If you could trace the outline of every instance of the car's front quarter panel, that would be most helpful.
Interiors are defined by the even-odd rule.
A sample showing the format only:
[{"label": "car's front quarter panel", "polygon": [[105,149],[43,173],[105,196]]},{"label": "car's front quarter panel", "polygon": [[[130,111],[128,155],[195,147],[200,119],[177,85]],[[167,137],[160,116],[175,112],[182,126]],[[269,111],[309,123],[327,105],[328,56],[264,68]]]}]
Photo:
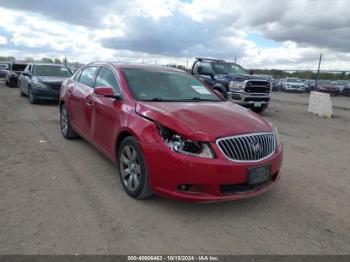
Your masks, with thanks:
[{"label": "car's front quarter panel", "polygon": [[68,86],[73,83],[72,79],[70,78],[66,78],[68,79],[64,80],[61,86],[60,93],[60,101],[65,101],[67,98],[68,90]]}]

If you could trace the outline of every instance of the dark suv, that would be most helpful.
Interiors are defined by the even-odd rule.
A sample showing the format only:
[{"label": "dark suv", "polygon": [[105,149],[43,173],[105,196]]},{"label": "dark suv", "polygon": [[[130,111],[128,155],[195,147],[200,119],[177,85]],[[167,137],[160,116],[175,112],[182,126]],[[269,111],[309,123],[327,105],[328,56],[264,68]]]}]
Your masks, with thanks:
[{"label": "dark suv", "polygon": [[8,69],[5,76],[5,80],[6,86],[13,87],[17,87],[18,85],[18,80],[20,75],[23,71],[26,68],[27,64],[26,62],[22,62],[16,61],[17,62],[13,62],[9,63]]},{"label": "dark suv", "polygon": [[263,112],[267,107],[271,97],[271,81],[267,80],[262,77],[255,76],[250,74],[244,69],[240,65],[222,60],[203,58],[196,58],[191,70],[192,74],[215,90],[220,91],[225,98],[238,104],[249,108],[258,113]]}]

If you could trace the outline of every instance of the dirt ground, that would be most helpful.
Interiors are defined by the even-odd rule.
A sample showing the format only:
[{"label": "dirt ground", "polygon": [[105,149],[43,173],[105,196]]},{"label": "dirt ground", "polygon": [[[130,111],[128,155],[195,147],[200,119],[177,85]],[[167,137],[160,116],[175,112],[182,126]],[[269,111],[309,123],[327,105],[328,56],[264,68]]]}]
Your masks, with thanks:
[{"label": "dirt ground", "polygon": [[58,104],[30,105],[25,98],[20,97],[18,88],[7,88],[2,81],[0,87],[0,254],[206,254],[350,254],[350,110],[340,109],[350,107],[350,98],[332,98],[336,105],[334,118],[326,119],[307,113],[307,95],[287,94],[275,94],[272,103],[263,116],[278,127],[285,150],[282,179],[268,192],[254,199],[212,204],[192,204],[173,201],[156,197],[141,201],[133,200],[124,193],[115,166],[85,141],[81,140],[69,141],[63,139],[59,130]]}]

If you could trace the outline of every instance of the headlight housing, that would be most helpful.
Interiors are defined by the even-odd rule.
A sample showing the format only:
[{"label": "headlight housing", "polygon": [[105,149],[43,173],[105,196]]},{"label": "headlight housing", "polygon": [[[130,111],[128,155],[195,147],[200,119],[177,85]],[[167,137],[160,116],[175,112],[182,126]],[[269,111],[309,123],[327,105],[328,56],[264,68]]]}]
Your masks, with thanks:
[{"label": "headlight housing", "polygon": [[276,149],[280,144],[280,140],[278,131],[277,127],[274,127],[274,131],[276,142]]},{"label": "headlight housing", "polygon": [[40,88],[47,88],[47,85],[44,83],[39,80],[41,79],[35,78],[33,80],[33,85],[34,83],[35,87]]},{"label": "headlight housing", "polygon": [[232,89],[243,89],[243,82],[230,81],[229,84],[229,88]]},{"label": "headlight housing", "polygon": [[193,141],[184,138],[179,134],[168,128],[167,128],[160,124],[157,124],[160,135],[165,143],[168,147],[170,149],[175,152],[192,156],[206,158],[215,158],[215,154],[211,148],[209,143]]}]

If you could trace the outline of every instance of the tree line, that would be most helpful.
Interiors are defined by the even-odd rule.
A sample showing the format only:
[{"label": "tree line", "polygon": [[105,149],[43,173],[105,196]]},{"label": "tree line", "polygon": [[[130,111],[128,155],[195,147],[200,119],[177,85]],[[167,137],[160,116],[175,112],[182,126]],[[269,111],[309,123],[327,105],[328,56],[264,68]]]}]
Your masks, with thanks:
[{"label": "tree line", "polygon": [[[281,70],[277,70],[273,69],[274,70],[260,69],[254,69],[254,74],[261,74],[272,75],[274,79],[279,78],[294,77],[302,79],[314,79],[314,81],[317,77],[317,73],[312,71],[304,70],[306,71],[298,71],[290,72]],[[332,80],[350,80],[350,72],[345,71],[343,72],[330,72],[320,71],[319,75],[319,79]]]},{"label": "tree line", "polygon": [[[274,79],[278,78],[295,77],[303,79],[317,79],[317,73],[312,71],[307,70],[303,71],[298,71],[290,72],[281,70],[271,69],[273,70],[263,69],[253,69],[254,74],[272,75]],[[337,73],[333,72],[329,72],[321,71],[318,79],[335,80],[350,80],[350,72],[345,72],[347,71]],[[43,57],[39,62],[65,64],[69,62],[65,59],[53,58]],[[0,56],[0,61],[12,61],[17,60],[12,56]],[[173,67],[187,71],[189,71],[185,66],[181,65],[171,64],[166,65],[172,67]],[[32,57],[25,57],[23,61],[30,62],[35,61]]]},{"label": "tree line", "polygon": [[[64,59],[62,60],[58,58],[54,58],[44,57],[38,61],[48,63],[55,63],[57,64],[68,63],[67,59]],[[15,57],[11,56],[0,56],[0,61],[15,61],[16,59]],[[23,61],[28,62],[34,62],[35,60],[31,57],[25,57],[23,60]]]}]

